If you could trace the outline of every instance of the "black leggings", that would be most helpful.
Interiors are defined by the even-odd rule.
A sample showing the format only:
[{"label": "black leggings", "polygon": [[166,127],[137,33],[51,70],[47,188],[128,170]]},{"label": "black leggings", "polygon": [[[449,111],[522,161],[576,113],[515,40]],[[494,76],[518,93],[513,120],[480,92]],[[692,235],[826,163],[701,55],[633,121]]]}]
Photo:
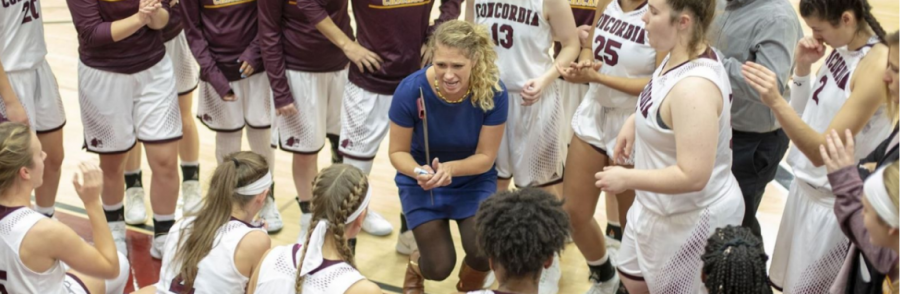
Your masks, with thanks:
[{"label": "black leggings", "polygon": [[[419,265],[422,276],[429,280],[442,281],[450,276],[455,266],[456,260],[456,253],[449,225],[448,219],[430,221],[420,225],[412,230],[420,253]],[[486,272],[490,270],[488,259],[481,255],[476,245],[475,234],[475,224],[474,217],[457,221],[465,254],[464,263],[475,270]]]}]

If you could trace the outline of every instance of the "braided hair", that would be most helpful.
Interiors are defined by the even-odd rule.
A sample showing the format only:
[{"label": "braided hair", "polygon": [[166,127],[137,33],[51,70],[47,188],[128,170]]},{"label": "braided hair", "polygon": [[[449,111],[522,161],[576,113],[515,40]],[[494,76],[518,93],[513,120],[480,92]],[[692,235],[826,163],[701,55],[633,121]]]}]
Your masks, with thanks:
[{"label": "braided hair", "polygon": [[525,277],[529,274],[532,279],[537,279],[545,262],[563,249],[567,238],[570,234],[570,224],[568,215],[562,208],[563,203],[547,192],[534,188],[526,188],[520,190],[503,192],[493,195],[481,203],[476,215],[476,241],[480,250],[496,264],[502,267],[507,277],[497,277],[502,280],[511,277]]},{"label": "braided hair", "polygon": [[312,220],[304,242],[302,255],[298,262],[297,277],[295,281],[295,293],[302,294],[302,287],[305,280],[305,276],[300,276],[300,267],[305,259],[310,239],[316,226],[325,219],[328,223],[328,230],[343,261],[355,268],[354,257],[345,237],[345,223],[347,219],[361,204],[369,188],[366,175],[360,170],[350,165],[342,164],[335,164],[322,170],[315,178],[313,182],[313,198],[311,202]]},{"label": "braided hair", "polygon": [[[840,22],[841,17],[844,12],[849,11],[853,13],[857,20],[864,20],[878,37],[881,42],[885,42],[886,36],[886,32],[880,24],[871,13],[872,7],[867,0],[801,0],[799,4],[800,15],[805,18],[812,16],[817,17],[829,22],[834,26]],[[864,28],[862,23],[859,22],[860,29]]]},{"label": "braided hair", "polygon": [[761,240],[755,236],[747,228],[730,225],[724,228],[718,228],[714,234],[708,239],[705,251],[701,258],[703,262],[702,272],[705,278],[704,282],[710,294],[741,293],[750,294],[771,293],[767,282],[766,267],[767,256],[762,246]]}]

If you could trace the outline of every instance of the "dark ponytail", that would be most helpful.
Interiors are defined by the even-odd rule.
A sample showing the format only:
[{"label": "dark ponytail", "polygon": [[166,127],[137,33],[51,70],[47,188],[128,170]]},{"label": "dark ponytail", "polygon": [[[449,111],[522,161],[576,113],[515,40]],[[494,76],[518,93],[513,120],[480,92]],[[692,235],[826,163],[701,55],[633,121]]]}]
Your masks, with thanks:
[{"label": "dark ponytail", "polygon": [[865,0],[859,0],[862,10],[862,14],[863,18],[870,27],[878,37],[880,42],[886,44],[886,32],[871,12],[871,5]]}]

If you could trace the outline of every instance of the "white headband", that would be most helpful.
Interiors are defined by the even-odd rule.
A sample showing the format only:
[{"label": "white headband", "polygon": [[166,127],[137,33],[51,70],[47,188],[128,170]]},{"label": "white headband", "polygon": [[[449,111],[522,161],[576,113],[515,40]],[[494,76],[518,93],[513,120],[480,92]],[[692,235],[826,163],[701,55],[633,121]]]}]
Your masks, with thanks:
[{"label": "white headband", "polygon": [[241,187],[235,189],[235,192],[239,194],[248,196],[257,195],[263,192],[267,189],[270,188],[273,181],[271,172],[267,172],[264,176],[257,180],[245,186]]},{"label": "white headband", "polygon": [[884,167],[877,170],[868,177],[864,184],[864,193],[866,198],[880,218],[893,228],[898,228],[898,209],[891,199],[885,187],[883,175],[885,169]]},{"label": "white headband", "polygon": [[[302,262],[300,269],[300,275],[304,276],[316,269],[323,263],[324,259],[322,252],[322,246],[323,246],[328,226],[328,221],[322,218],[318,223],[314,229],[310,238],[305,258]],[[348,217],[344,224],[349,224],[355,221],[367,207],[371,199],[372,188],[370,187],[367,192],[358,208]]]}]

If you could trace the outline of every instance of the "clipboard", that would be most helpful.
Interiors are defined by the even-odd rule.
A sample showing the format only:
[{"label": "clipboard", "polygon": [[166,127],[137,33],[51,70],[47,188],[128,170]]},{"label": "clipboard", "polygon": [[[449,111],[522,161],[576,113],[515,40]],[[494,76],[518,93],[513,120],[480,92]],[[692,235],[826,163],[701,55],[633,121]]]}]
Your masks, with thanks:
[{"label": "clipboard", "polygon": [[[417,101],[419,113],[419,118],[423,120],[423,126],[424,144],[426,160],[426,165],[430,165],[431,161],[429,144],[428,125],[428,118],[427,111],[424,99],[424,91],[420,86],[420,96]],[[429,190],[431,198],[432,206],[434,205],[434,199],[433,190]],[[417,173],[428,173],[418,168],[416,170]]]}]

